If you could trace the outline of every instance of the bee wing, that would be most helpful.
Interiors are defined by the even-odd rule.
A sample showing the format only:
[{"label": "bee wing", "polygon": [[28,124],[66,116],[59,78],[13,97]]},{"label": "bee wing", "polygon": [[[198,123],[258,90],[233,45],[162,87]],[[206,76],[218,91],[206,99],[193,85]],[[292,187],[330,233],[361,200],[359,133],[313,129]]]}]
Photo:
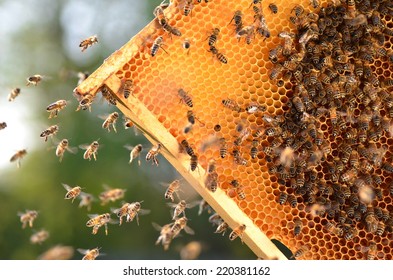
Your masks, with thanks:
[{"label": "bee wing", "polygon": [[149,209],[140,209],[138,213],[138,215],[146,215],[150,213],[152,211]]},{"label": "bee wing", "polygon": [[98,214],[88,214],[87,216],[91,219],[95,218],[100,215]]},{"label": "bee wing", "polygon": [[73,154],[76,154],[78,150],[77,147],[67,147],[67,149],[66,147],[67,151]]},{"label": "bee wing", "polygon": [[110,224],[119,224],[119,220],[115,220],[111,218],[108,222]]},{"label": "bee wing", "polygon": [[105,191],[112,190],[113,188],[108,185],[104,183],[105,184],[102,184]]},{"label": "bee wing", "polygon": [[174,208],[179,204],[176,203],[168,202],[166,203],[169,207]]},{"label": "bee wing", "polygon": [[191,235],[194,235],[195,233],[193,229],[187,226],[185,226],[184,229],[185,232]]},{"label": "bee wing", "polygon": [[89,148],[91,146],[88,144],[82,144],[78,146],[80,149],[84,149],[85,150]]},{"label": "bee wing", "polygon": [[161,230],[163,227],[154,222],[152,222],[152,226],[158,231],[162,231]]},{"label": "bee wing", "polygon": [[117,215],[118,215],[119,212],[121,208],[115,208],[111,207],[110,210],[111,212]]},{"label": "bee wing", "polygon": [[98,119],[99,118],[103,120],[106,120],[107,119],[109,115],[108,114],[106,115],[98,115]]},{"label": "bee wing", "polygon": [[125,148],[126,148],[126,149],[131,151],[135,146],[127,145],[122,146]]},{"label": "bee wing", "polygon": [[90,250],[88,249],[77,248],[77,251],[82,254],[84,255],[88,253]]},{"label": "bee wing", "polygon": [[186,209],[187,208],[192,208],[198,205],[199,205],[200,202],[198,201],[192,201],[194,202],[187,203]]},{"label": "bee wing", "polygon": [[68,185],[64,183],[62,183],[63,187],[68,191],[70,191],[72,188]]}]

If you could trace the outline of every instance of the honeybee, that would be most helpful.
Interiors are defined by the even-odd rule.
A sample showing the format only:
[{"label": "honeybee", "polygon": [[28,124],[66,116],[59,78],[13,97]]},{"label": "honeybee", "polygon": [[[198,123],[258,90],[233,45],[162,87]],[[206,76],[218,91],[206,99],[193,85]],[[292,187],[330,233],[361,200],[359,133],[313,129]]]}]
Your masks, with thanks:
[{"label": "honeybee", "polygon": [[145,209],[141,209],[141,203],[143,202],[134,202],[132,203],[124,203],[121,208],[115,209],[113,211],[119,218],[120,220],[119,225],[121,225],[123,220],[123,217],[126,216],[126,222],[132,222],[135,218],[139,226],[139,215],[142,215],[150,213],[150,210]]},{"label": "honeybee", "polygon": [[162,145],[163,144],[159,143],[158,144],[153,146],[148,152],[146,155],[146,161],[148,161],[152,160],[152,164],[159,165],[159,160],[158,162],[157,156],[159,153],[161,149]]},{"label": "honeybee", "polygon": [[240,10],[236,10],[238,11],[235,11],[234,15],[231,20],[229,24],[231,24],[233,20],[234,22],[235,28],[235,32],[237,33],[242,29],[243,25],[242,21],[243,15],[243,14]]},{"label": "honeybee", "polygon": [[280,155],[279,160],[282,165],[288,168],[289,168],[294,161],[295,159],[295,150],[292,148],[290,147],[286,147],[281,151]]},{"label": "honeybee", "polygon": [[300,17],[304,12],[304,8],[300,5],[295,5],[291,12],[291,14],[294,10],[295,11],[295,15],[296,17]]},{"label": "honeybee", "polygon": [[63,187],[67,190],[66,196],[65,194],[65,199],[72,199],[72,204],[76,197],[78,197],[81,193],[82,188],[80,186],[76,186],[72,188],[69,185],[62,183]]},{"label": "honeybee", "polygon": [[207,175],[204,181],[205,187],[212,192],[215,192],[217,190],[218,184],[218,176],[217,172],[213,171],[213,172],[207,174]]},{"label": "honeybee", "polygon": [[1,130],[7,127],[7,126],[6,122],[1,122],[0,125],[0,130]]},{"label": "honeybee", "polygon": [[32,76],[31,76],[26,79],[27,81],[26,86],[28,86],[32,85],[36,86],[45,78],[47,77],[42,75],[37,74]]},{"label": "honeybee", "polygon": [[104,129],[107,129],[109,133],[111,130],[111,126],[115,132],[117,132],[116,127],[116,123],[119,117],[119,113],[118,112],[114,112],[110,114],[105,118],[103,117],[100,118],[105,119],[102,125],[103,130]]},{"label": "honeybee", "polygon": [[302,221],[300,219],[296,218],[294,222],[294,236],[297,236],[301,233],[302,229]]},{"label": "honeybee", "polygon": [[23,150],[19,150],[10,158],[10,162],[18,161],[17,162],[17,168],[20,168],[21,164],[21,159],[27,154],[27,150],[25,149],[21,149]]},{"label": "honeybee", "polygon": [[[284,31],[282,32],[280,32],[278,36],[284,39],[284,45],[282,51],[283,55],[287,56],[291,53],[293,42],[296,34]],[[295,67],[296,67],[296,62],[295,65],[294,63]]]},{"label": "honeybee", "polygon": [[10,102],[14,100],[21,92],[21,89],[19,88],[16,88],[12,89],[8,96],[8,101],[10,101]]},{"label": "honeybee", "polygon": [[38,212],[34,210],[26,210],[26,212],[25,213],[19,212],[18,213],[19,218],[20,216],[20,220],[22,224],[22,228],[25,229],[28,223],[31,229],[35,220],[38,216]]},{"label": "honeybee", "polygon": [[236,239],[238,236],[241,240],[246,229],[246,225],[245,224],[241,224],[243,225],[240,225],[233,229],[231,233],[229,235],[229,240],[232,241]]},{"label": "honeybee", "polygon": [[80,47],[82,52],[84,52],[87,48],[92,46],[93,44],[98,43],[98,39],[97,35],[93,35],[85,39],[80,42],[79,47]]},{"label": "honeybee", "polygon": [[79,111],[80,109],[84,110],[89,109],[89,111],[91,111],[91,107],[92,103],[94,100],[94,96],[91,94],[85,94],[81,100],[80,100],[77,108],[76,111]]},{"label": "honeybee", "polygon": [[236,192],[236,193],[239,199],[241,200],[245,199],[244,187],[241,185],[240,184],[237,180],[233,180],[229,183],[235,188]]},{"label": "honeybee", "polygon": [[159,225],[153,222],[152,224],[155,229],[161,232],[156,242],[155,241],[155,245],[159,245],[160,241],[163,246],[164,250],[168,250],[169,248],[169,246],[173,238],[171,229],[173,225],[173,223],[167,224],[163,226],[159,226]]},{"label": "honeybee", "polygon": [[[117,100],[115,96],[110,90],[107,86],[102,86],[100,90],[102,97],[103,98],[110,104],[116,106],[117,102]],[[90,106],[86,105],[89,107],[85,107],[82,109],[86,110],[85,109],[89,108],[90,111]]]},{"label": "honeybee", "polygon": [[246,159],[242,157],[239,150],[238,149],[234,149],[232,152],[232,154],[234,159],[234,163],[238,165],[242,165],[244,166],[248,164],[246,163],[248,163]]},{"label": "honeybee", "polygon": [[143,148],[141,144],[137,144],[137,145],[133,147],[128,145],[123,146],[130,151],[130,157],[129,164],[131,164],[134,159],[138,158],[138,165],[140,165],[140,153],[141,153]]},{"label": "honeybee", "polygon": [[168,203],[168,205],[174,208],[173,213],[172,220],[174,220],[180,216],[182,214],[184,218],[185,216],[185,212],[186,208],[191,208],[195,206],[196,206],[197,203],[196,202],[192,203],[186,203],[186,201],[185,200],[181,200],[180,202],[176,204],[172,203]]},{"label": "honeybee", "polygon": [[273,4],[275,3],[270,3],[268,6],[271,11],[273,14],[277,14],[278,13],[278,9],[277,5]]},{"label": "honeybee", "polygon": [[88,227],[92,227],[92,233],[93,235],[97,234],[98,231],[100,227],[104,226],[105,228],[105,234],[108,235],[108,228],[107,224],[111,221],[110,213],[103,213],[105,214],[97,215],[99,214],[88,215],[88,216],[90,219],[86,222],[86,226]]},{"label": "honeybee", "polygon": [[184,102],[187,106],[192,108],[193,106],[192,98],[191,98],[187,92],[182,89],[179,89],[178,92],[178,94],[181,100],[181,102]]},{"label": "honeybee", "polygon": [[187,226],[187,221],[189,220],[185,217],[177,218],[171,227],[170,232],[171,230],[172,239],[176,237],[180,232],[182,230],[191,235],[194,235],[194,230]]},{"label": "honeybee", "polygon": [[57,245],[55,246],[50,248],[38,257],[38,259],[43,260],[66,260],[71,259],[74,253],[74,250],[72,246],[65,246]]},{"label": "honeybee", "polygon": [[250,129],[248,128],[246,128],[241,130],[239,136],[235,139],[234,143],[236,146],[240,146],[249,136],[251,133]]},{"label": "honeybee", "polygon": [[104,184],[104,187],[105,191],[101,193],[100,192],[99,198],[101,201],[101,205],[104,205],[108,203],[109,202],[113,202],[115,201],[123,198],[126,191],[126,189],[115,188],[111,188],[108,186]]},{"label": "honeybee", "polygon": [[370,242],[368,249],[367,258],[367,260],[374,260],[377,254],[377,246],[375,242]]},{"label": "honeybee", "polygon": [[93,249],[82,249],[78,248],[77,251],[82,254],[84,255],[82,259],[83,260],[95,260],[100,254],[100,248],[97,247]]},{"label": "honeybee", "polygon": [[67,104],[67,101],[65,100],[59,100],[55,102],[48,105],[46,109],[50,114],[49,117],[49,119],[53,117],[57,117],[59,111],[65,108]]},{"label": "honeybee", "polygon": [[187,38],[183,41],[182,46],[183,48],[187,50],[187,54],[189,54],[191,46],[191,40]]},{"label": "honeybee", "polygon": [[279,202],[281,206],[282,205],[286,203],[288,198],[288,194],[285,192],[280,192],[279,198]]},{"label": "honeybee", "polygon": [[218,49],[214,46],[210,46],[209,52],[210,52],[214,55],[212,56],[216,56],[217,60],[224,64],[227,64],[228,62],[227,57],[226,59],[225,55],[218,51]]},{"label": "honeybee", "polygon": [[92,201],[93,203],[94,199],[93,195],[83,192],[81,192],[79,196],[79,197],[81,200],[78,207],[80,208],[85,207],[87,207],[87,210],[90,211],[91,209]]},{"label": "honeybee", "polygon": [[49,238],[49,232],[45,230],[41,230],[39,231],[34,233],[30,238],[30,242],[33,244],[41,244]]},{"label": "honeybee", "polygon": [[131,95],[129,94],[133,94],[133,87],[134,85],[133,80],[127,79],[125,80],[123,80],[121,91],[122,91],[124,98],[128,99],[127,98]]},{"label": "honeybee", "polygon": [[259,23],[256,28],[257,33],[258,33],[263,37],[265,37],[265,39],[270,37],[270,32],[268,28],[266,20],[262,13],[259,16],[258,14]]},{"label": "honeybee", "polygon": [[174,200],[174,194],[178,195],[177,194],[180,189],[180,180],[173,180],[175,181],[171,182],[166,190],[164,195],[165,199],[171,199],[172,203]]},{"label": "honeybee", "polygon": [[58,125],[53,125],[43,131],[42,133],[41,131],[40,137],[43,138],[44,138],[45,142],[48,140],[48,137],[52,137],[57,133],[59,129]]},{"label": "honeybee", "polygon": [[160,48],[166,53],[168,52],[161,46],[165,45],[164,42],[163,38],[164,37],[160,36],[156,38],[151,48],[151,53],[150,51],[151,56],[153,56],[154,57],[157,53]]},{"label": "honeybee", "polygon": [[309,251],[309,249],[308,245],[305,245],[303,246],[296,251],[295,252],[293,255],[293,258],[299,258],[303,256],[304,256],[305,253]]},{"label": "honeybee", "polygon": [[333,234],[338,236],[342,236],[344,233],[343,229],[341,227],[337,227],[337,226],[330,222],[329,222],[325,225],[325,229],[329,232]]},{"label": "honeybee", "polygon": [[210,35],[208,37],[207,36],[208,44],[210,47],[215,45],[217,40],[218,40],[219,32],[220,34],[220,29],[218,28],[213,28]]},{"label": "honeybee", "polygon": [[220,146],[219,150],[220,156],[221,158],[225,158],[227,154],[227,149],[228,149],[227,145],[226,140],[225,138],[220,138],[219,143],[220,141]]},{"label": "honeybee", "polygon": [[222,233],[222,236],[224,236],[226,232],[229,227],[229,225],[224,221],[222,221],[217,227],[215,232],[213,233]]},{"label": "honeybee", "polygon": [[244,27],[236,33],[236,37],[239,41],[243,36],[245,39],[247,44],[251,44],[252,41],[255,36],[254,26],[252,25],[248,26],[246,26]]},{"label": "honeybee", "polygon": [[232,109],[230,110],[237,112],[241,112],[241,108],[240,107],[236,101],[232,99],[224,99],[223,98],[222,103],[226,108]]},{"label": "honeybee", "polygon": [[194,151],[186,139],[185,139],[181,141],[181,145],[182,147],[186,152],[186,153],[190,156],[194,155]]},{"label": "honeybee", "polygon": [[87,79],[90,74],[90,73],[86,71],[84,72],[78,72],[77,74],[78,80],[77,85],[79,86],[83,81]]},{"label": "honeybee", "polygon": [[70,148],[68,139],[62,139],[58,144],[56,148],[56,149],[55,153],[58,158],[59,156],[59,161],[61,162],[63,158],[65,151],[68,151],[72,153],[76,153],[76,149],[75,147],[71,147]]},{"label": "honeybee", "polygon": [[182,10],[183,8],[183,14],[186,16],[191,15],[192,17],[192,10],[194,6],[193,1],[194,0],[182,0],[184,1],[182,7],[183,5]]},{"label": "honeybee", "polygon": [[98,139],[97,141],[93,141],[90,145],[80,145],[79,147],[86,150],[83,156],[84,160],[89,159],[90,162],[92,155],[95,161],[96,159],[97,161],[97,155],[99,146]]},{"label": "honeybee", "polygon": [[310,5],[315,9],[317,9],[320,5],[320,4],[319,0],[310,0]]},{"label": "honeybee", "polygon": [[208,203],[208,202],[203,199],[202,198],[199,202],[198,216],[199,215],[200,215],[205,211],[209,212],[207,213],[211,215],[212,209]]},{"label": "honeybee", "polygon": [[193,260],[197,259],[202,251],[203,247],[203,245],[201,242],[197,241],[192,241],[188,243],[188,244],[181,248],[180,253],[180,259],[183,260]]},{"label": "honeybee", "polygon": [[198,156],[196,154],[192,154],[194,155],[191,155],[190,160],[190,169],[191,171],[195,171],[195,170],[198,166]]}]

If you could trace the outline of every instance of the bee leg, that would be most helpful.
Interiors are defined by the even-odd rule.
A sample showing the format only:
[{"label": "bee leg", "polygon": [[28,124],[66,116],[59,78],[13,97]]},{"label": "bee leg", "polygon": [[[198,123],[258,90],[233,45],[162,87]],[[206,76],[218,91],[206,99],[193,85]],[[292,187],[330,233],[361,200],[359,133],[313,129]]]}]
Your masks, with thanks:
[{"label": "bee leg", "polygon": [[106,223],[105,226],[105,234],[108,235],[108,227]]}]

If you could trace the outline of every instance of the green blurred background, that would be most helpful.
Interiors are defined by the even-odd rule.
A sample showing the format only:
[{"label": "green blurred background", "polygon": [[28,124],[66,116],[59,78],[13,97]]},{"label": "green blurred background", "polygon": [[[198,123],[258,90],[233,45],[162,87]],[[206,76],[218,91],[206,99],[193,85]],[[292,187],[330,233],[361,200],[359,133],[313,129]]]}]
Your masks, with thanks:
[{"label": "green blurred background", "polygon": [[[164,197],[165,187],[161,186],[161,182],[170,182],[180,176],[161,155],[159,168],[143,161],[140,168],[136,162],[129,164],[129,151],[122,146],[142,143],[147,149],[151,146],[142,135],[136,135],[132,129],[124,130],[120,119],[117,125],[118,133],[108,132],[101,127],[103,120],[97,116],[112,113],[116,108],[104,102],[94,102],[92,112],[84,111],[74,112],[78,104],[72,93],[78,79],[73,75],[64,74],[85,71],[93,72],[113,52],[124,44],[149,22],[153,19],[152,11],[162,0],[129,0],[98,0],[94,1],[80,0],[10,0],[0,2],[0,122],[5,121],[8,127],[0,132],[0,259],[35,259],[46,250],[58,244],[87,249],[101,246],[104,255],[99,259],[180,259],[179,252],[184,245],[193,240],[201,242],[203,249],[199,259],[256,259],[254,255],[246,245],[237,240],[230,242],[226,233],[225,237],[214,233],[215,228],[208,221],[209,213],[198,215],[198,207],[186,210],[190,221],[188,225],[196,231],[194,237],[184,233],[173,241],[168,252],[154,244],[160,233],[152,227],[152,222],[162,225],[171,222],[170,212]],[[95,235],[85,226],[89,212],[84,208],[78,208],[79,199],[72,203],[64,198],[66,191],[62,186],[62,182],[72,186],[79,185],[87,192],[96,196],[103,191],[103,183],[115,188],[127,188],[124,200],[130,202],[143,200],[143,208],[152,210],[149,215],[141,216],[139,227],[135,222],[109,226],[109,235],[105,236],[103,227]],[[44,142],[39,136],[42,131],[54,123],[60,126],[56,139],[68,138],[71,146],[76,147],[99,139],[101,145],[96,162],[82,159],[83,152],[80,148],[77,154],[66,153],[61,164],[55,154],[53,141]],[[28,209],[40,211],[33,228],[22,229],[17,213]],[[58,99],[65,99],[70,102],[57,118],[49,119],[45,107]],[[34,230],[48,230],[51,236],[41,245],[32,245],[29,240]],[[78,46],[81,40],[95,34],[99,35],[99,43],[82,53]],[[122,205],[119,201],[102,206],[96,201],[90,213],[104,213]],[[18,150],[25,148],[28,152],[19,169],[8,160]],[[36,87],[26,87],[26,78],[35,74],[41,74],[50,77]],[[200,199],[184,181],[182,197],[192,201]],[[21,87],[21,94],[12,102],[8,102],[7,97],[13,87]],[[83,256],[75,251],[73,259],[79,259]]]}]

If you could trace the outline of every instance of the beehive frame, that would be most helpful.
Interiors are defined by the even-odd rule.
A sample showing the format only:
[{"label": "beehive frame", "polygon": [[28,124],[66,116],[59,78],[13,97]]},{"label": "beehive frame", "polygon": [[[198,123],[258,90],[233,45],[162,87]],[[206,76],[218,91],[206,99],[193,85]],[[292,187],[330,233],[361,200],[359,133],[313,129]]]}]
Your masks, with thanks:
[{"label": "beehive frame", "polygon": [[[309,1],[295,1],[288,6],[284,1],[277,0],[278,13],[274,14],[268,7],[268,3],[259,4],[265,17],[270,33],[270,38],[255,36],[250,44],[236,38],[232,18],[236,10],[244,11],[243,21],[251,25],[255,22],[250,1],[216,1],[193,3],[191,15],[184,16],[184,1],[174,1],[164,11],[169,24],[183,32],[180,37],[168,34],[155,19],[126,44],[114,53],[74,91],[79,100],[86,94],[96,95],[105,86],[116,100],[118,108],[135,123],[152,144],[162,143],[162,154],[233,229],[242,223],[247,226],[243,239],[260,259],[287,259],[269,239],[278,239],[293,251],[309,246],[302,258],[315,259],[361,259],[366,257],[361,248],[367,246],[365,233],[354,242],[344,240],[323,229],[326,219],[314,216],[300,199],[297,207],[279,204],[278,197],[283,188],[277,182],[277,177],[269,175],[266,157],[260,150],[257,158],[253,160],[247,152],[251,146],[250,140],[239,149],[247,164],[243,166],[235,163],[229,148],[227,157],[220,159],[218,146],[211,147],[202,152],[198,149],[209,136],[225,137],[229,144],[238,137],[237,126],[244,122],[253,129],[263,126],[262,116],[266,113],[272,116],[285,114],[283,107],[291,96],[293,84],[289,83],[279,86],[268,78],[273,65],[269,60],[269,51],[283,42],[277,35],[282,31],[293,31],[294,27],[288,19],[295,6],[300,3],[308,11],[312,10]],[[187,123],[187,105],[180,103],[177,91],[181,88],[188,92],[193,99],[194,105],[193,110],[198,120],[190,133],[185,134],[183,130]],[[217,170],[220,187],[213,193],[204,187],[205,170],[211,158],[217,159]],[[217,49],[228,58],[228,64],[222,64],[209,50],[207,38],[215,26],[221,29],[216,43]],[[190,171],[190,157],[180,149],[180,142],[186,138],[199,157],[199,166],[194,172]],[[228,109],[222,105],[222,100],[232,99],[243,108],[255,104],[266,106],[263,112],[249,113],[245,110],[239,111]],[[236,178],[245,188],[246,199],[241,200],[234,195],[230,182]],[[131,79],[134,84],[133,93],[126,100],[121,93],[124,79]],[[151,49],[157,36],[163,36],[165,44],[155,57],[151,56]],[[301,219],[304,229],[298,237],[293,235],[295,218]],[[391,247],[388,237],[379,238],[378,244],[385,248]],[[182,44],[187,37],[191,43],[190,51],[183,49]],[[221,124],[221,132],[213,131],[216,124]],[[390,249],[385,249],[385,258],[391,258]],[[388,200],[384,208],[390,208]]]}]

